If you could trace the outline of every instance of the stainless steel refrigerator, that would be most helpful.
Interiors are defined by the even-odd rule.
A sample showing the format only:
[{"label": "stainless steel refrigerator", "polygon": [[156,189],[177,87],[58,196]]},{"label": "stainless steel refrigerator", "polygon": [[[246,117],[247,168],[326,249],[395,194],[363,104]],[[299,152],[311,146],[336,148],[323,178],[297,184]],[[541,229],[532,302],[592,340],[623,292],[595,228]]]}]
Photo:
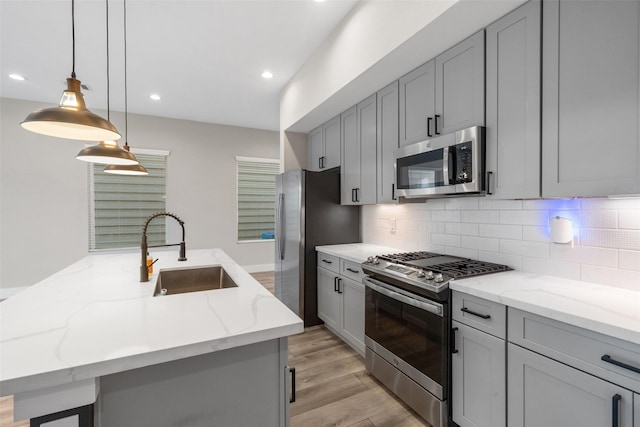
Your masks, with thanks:
[{"label": "stainless steel refrigerator", "polygon": [[317,271],[315,247],[321,245],[356,243],[361,241],[360,220],[360,206],[340,206],[340,168],[334,168],[326,171],[316,172],[297,169],[276,176],[275,278],[275,295],[304,321],[305,327],[323,323],[317,316]]}]

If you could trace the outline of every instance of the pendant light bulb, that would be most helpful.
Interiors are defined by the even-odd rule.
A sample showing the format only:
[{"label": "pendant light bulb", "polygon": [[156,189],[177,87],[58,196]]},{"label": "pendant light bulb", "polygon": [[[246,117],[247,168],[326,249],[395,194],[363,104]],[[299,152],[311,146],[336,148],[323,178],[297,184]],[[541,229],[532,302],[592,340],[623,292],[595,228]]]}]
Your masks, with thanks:
[{"label": "pendant light bulb", "polygon": [[40,109],[29,114],[21,124],[23,128],[32,132],[60,138],[78,140],[90,141],[119,140],[121,136],[117,129],[110,121],[95,114],[87,109],[81,89],[81,82],[75,78],[75,33],[74,0],[72,0],[72,19],[73,63],[71,77],[67,79],[67,89],[64,91],[58,107]]}]

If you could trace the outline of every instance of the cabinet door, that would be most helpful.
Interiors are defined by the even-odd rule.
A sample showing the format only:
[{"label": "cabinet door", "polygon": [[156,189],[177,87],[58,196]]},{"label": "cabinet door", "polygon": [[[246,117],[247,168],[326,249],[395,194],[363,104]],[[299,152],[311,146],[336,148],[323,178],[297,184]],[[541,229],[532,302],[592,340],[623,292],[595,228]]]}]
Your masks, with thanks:
[{"label": "cabinet door", "polygon": [[633,395],[630,391],[520,347],[514,344],[508,344],[508,376],[509,384],[508,407],[508,427],[538,427],[563,426],[599,427],[612,425],[613,413],[617,411],[619,427],[631,427],[633,422]]},{"label": "cabinet door", "polygon": [[640,66],[640,1],[611,0],[582,2],[552,0],[545,2],[543,10],[543,117],[542,136],[543,170],[542,197],[601,196],[640,193],[640,98],[639,94]]},{"label": "cabinet door", "polygon": [[357,204],[375,204],[377,193],[377,175],[376,171],[377,165],[377,137],[377,127],[376,122],[377,120],[376,95],[374,94],[357,105],[358,127],[359,155],[360,171],[358,189],[356,193]]},{"label": "cabinet door", "polygon": [[394,153],[399,147],[399,82],[395,81],[390,85],[381,90],[377,94],[377,203],[397,203],[397,199],[395,196],[395,180]]},{"label": "cabinet door", "polygon": [[[419,142],[434,136],[433,119],[435,112],[435,62],[432,60],[423,65],[404,76],[399,79],[400,101],[399,109],[400,125],[399,133],[400,139],[400,146],[404,146],[412,143]],[[428,130],[429,120],[431,125]]]},{"label": "cabinet door", "polygon": [[505,358],[506,346],[505,341],[453,320],[455,345],[457,352],[452,354],[452,418],[461,427],[506,427],[506,384],[505,371],[506,363]]},{"label": "cabinet door", "polygon": [[323,165],[323,169],[328,169],[340,166],[341,147],[340,130],[340,116],[335,117],[323,125],[324,152],[325,160]]},{"label": "cabinet door", "polygon": [[437,120],[436,133],[445,134],[473,126],[483,126],[485,122],[484,110],[485,106],[484,29],[435,58],[436,78],[436,108]]},{"label": "cabinet door", "polygon": [[527,3],[489,26],[486,31],[486,162],[488,177],[488,192],[493,193],[493,198],[514,199],[540,197],[540,92],[541,88],[540,71],[540,47],[541,41],[540,24],[541,2],[534,0]]},{"label": "cabinet door", "polygon": [[358,138],[357,113],[357,106],[354,106],[340,115],[341,124],[341,130],[342,158],[340,184],[341,182],[341,204],[346,205],[356,204],[355,189],[360,185],[360,158]]},{"label": "cabinet door", "polygon": [[337,275],[323,268],[317,268],[317,291],[318,299],[317,303],[318,317],[324,321],[327,326],[339,332],[341,323],[339,304],[339,295],[337,291]]},{"label": "cabinet door", "polygon": [[340,276],[340,288],[342,300],[342,334],[343,338],[351,343],[363,356],[365,348],[364,340],[365,328],[365,315],[364,311],[365,299],[365,287],[362,283]]},{"label": "cabinet door", "polygon": [[324,156],[324,151],[323,132],[322,125],[312,131],[308,135],[308,162],[307,166],[308,170],[315,171],[319,171],[321,168],[322,157]]},{"label": "cabinet door", "polygon": [[640,427],[640,394],[636,393],[634,393],[634,427]]}]

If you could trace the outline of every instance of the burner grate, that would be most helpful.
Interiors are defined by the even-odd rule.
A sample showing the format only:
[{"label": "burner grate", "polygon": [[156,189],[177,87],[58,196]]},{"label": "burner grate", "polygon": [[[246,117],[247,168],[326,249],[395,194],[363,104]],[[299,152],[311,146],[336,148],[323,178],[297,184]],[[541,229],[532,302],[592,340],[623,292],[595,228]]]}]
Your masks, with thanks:
[{"label": "burner grate", "polygon": [[488,262],[478,261],[467,259],[465,260],[457,261],[438,265],[434,265],[430,267],[433,271],[437,271],[441,273],[447,274],[455,278],[469,277],[474,276],[499,272],[508,271],[512,269],[505,265],[496,264]]},{"label": "burner grate", "polygon": [[398,262],[402,263],[412,261],[426,259],[441,256],[440,254],[423,251],[416,252],[408,252],[404,253],[390,254],[378,256],[378,258],[393,262]]}]

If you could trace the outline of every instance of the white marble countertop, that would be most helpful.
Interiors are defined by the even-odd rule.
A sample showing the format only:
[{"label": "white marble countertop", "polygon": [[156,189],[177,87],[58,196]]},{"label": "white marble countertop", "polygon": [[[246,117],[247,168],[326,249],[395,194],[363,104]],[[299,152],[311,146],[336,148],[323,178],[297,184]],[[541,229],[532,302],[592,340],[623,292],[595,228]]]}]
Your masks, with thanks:
[{"label": "white marble countertop", "polygon": [[[177,262],[177,251],[156,251],[153,255],[159,259],[154,266],[154,273],[146,283],[139,283],[140,252],[92,254],[20,293],[0,303],[0,395],[6,395],[58,385],[165,362],[292,335],[303,331],[303,321],[299,318],[221,250],[187,250],[187,262]],[[239,287],[226,289],[152,297],[159,269],[221,264]]]},{"label": "white marble countertop", "polygon": [[316,246],[316,251],[317,251],[331,255],[354,262],[361,263],[366,261],[367,257],[385,254],[403,252],[407,252],[405,251],[388,247],[362,243],[353,243],[351,244],[328,245],[324,246]]},{"label": "white marble countertop", "polygon": [[640,345],[640,291],[638,291],[538,274],[512,271],[451,281],[450,288],[519,309],[634,343]]}]

